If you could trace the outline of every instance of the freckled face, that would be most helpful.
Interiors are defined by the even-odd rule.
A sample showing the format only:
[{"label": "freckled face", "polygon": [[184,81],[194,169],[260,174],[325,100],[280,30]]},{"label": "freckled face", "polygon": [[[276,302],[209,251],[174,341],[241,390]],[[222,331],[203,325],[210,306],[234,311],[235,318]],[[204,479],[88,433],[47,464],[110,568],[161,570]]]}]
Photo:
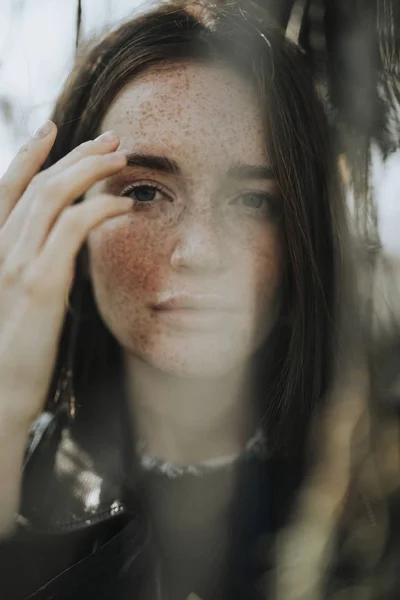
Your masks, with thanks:
[{"label": "freckled face", "polygon": [[[283,267],[283,246],[277,215],[280,201],[275,183],[270,175],[261,116],[255,94],[240,76],[225,68],[196,65],[178,65],[149,71],[125,87],[114,101],[102,124],[101,131],[114,129],[121,138],[120,150],[135,154],[131,164],[116,176],[95,185],[87,194],[88,200],[99,191],[130,195],[135,203],[131,213],[109,220],[92,232],[88,240],[90,272],[98,308],[104,321],[125,350],[164,371],[186,377],[217,377],[246,362],[268,333],[275,319]],[[160,157],[170,162],[149,161],[148,156]]]}]

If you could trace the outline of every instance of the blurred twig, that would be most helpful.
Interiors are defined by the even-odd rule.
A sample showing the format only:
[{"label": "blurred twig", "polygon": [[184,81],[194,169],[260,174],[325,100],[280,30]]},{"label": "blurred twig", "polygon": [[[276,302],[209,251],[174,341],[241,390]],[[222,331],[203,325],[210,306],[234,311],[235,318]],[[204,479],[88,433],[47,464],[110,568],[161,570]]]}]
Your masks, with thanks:
[{"label": "blurred twig", "polygon": [[77,5],[76,27],[76,34],[75,47],[78,48],[80,42],[82,23],[82,4],[81,0],[78,0]]}]

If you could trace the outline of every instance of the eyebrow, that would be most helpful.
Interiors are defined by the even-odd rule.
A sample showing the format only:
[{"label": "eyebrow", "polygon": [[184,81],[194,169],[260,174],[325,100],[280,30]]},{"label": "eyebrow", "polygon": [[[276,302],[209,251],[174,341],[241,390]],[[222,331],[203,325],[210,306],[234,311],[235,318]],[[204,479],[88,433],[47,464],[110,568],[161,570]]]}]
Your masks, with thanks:
[{"label": "eyebrow", "polygon": [[165,157],[158,156],[152,155],[147,155],[134,153],[130,153],[126,155],[128,167],[141,167],[166,173],[175,174],[181,174],[181,170],[177,163],[174,161]]},{"label": "eyebrow", "polygon": [[253,165],[241,163],[237,163],[232,165],[228,172],[228,176],[241,180],[242,179],[254,179],[261,180],[266,179],[270,180],[275,178],[272,167],[268,165]]},{"label": "eyebrow", "polygon": [[[127,167],[140,167],[175,175],[180,175],[182,172],[177,162],[168,158],[160,156],[134,153],[129,153],[126,155],[127,161]],[[235,163],[228,169],[228,176],[238,180],[246,179],[269,180],[274,179],[274,175],[271,166],[265,165],[254,165],[242,163]]]}]

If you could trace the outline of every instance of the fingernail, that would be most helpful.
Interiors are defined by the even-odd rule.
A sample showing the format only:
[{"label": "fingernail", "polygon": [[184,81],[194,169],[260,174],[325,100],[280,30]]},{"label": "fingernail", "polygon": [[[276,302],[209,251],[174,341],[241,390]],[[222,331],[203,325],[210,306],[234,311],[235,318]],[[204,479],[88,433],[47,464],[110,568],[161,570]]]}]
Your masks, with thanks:
[{"label": "fingernail", "polygon": [[32,137],[36,139],[38,139],[43,138],[49,134],[52,128],[52,121],[48,120],[44,123],[44,124],[39,127],[34,133]]},{"label": "fingernail", "polygon": [[95,139],[96,141],[107,142],[113,142],[117,140],[117,136],[115,132],[111,130],[100,135],[96,138]]}]

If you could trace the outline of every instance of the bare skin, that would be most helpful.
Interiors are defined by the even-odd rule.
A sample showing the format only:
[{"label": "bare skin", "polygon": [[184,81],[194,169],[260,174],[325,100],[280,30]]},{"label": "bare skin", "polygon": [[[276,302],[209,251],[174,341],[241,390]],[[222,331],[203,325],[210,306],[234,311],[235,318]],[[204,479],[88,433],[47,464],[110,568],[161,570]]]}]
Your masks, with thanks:
[{"label": "bare skin", "polygon": [[49,385],[66,308],[65,298],[73,277],[75,258],[90,231],[105,220],[123,214],[133,208],[129,199],[104,194],[98,195],[90,206],[84,203],[71,206],[74,201],[98,180],[116,173],[126,165],[125,154],[116,151],[119,141],[115,135],[109,140],[90,141],[77,148],[49,169],[38,173],[56,139],[57,129],[50,121],[41,136],[34,137],[24,144],[0,181],[0,320],[2,324],[0,332],[0,472],[1,476],[0,499],[0,534],[8,532],[12,528],[19,499],[21,466],[29,427],[42,408]]},{"label": "bare skin", "polygon": [[[118,176],[97,183],[85,196],[90,203],[92,194],[105,191],[142,198],[147,191],[149,202],[137,202],[132,213],[100,227],[89,236],[90,273],[100,314],[125,351],[127,369],[132,382],[134,403],[141,436],[146,439],[150,453],[175,462],[192,462],[241,451],[252,427],[250,362],[254,351],[267,336],[275,320],[284,260],[283,244],[279,224],[273,215],[274,202],[280,202],[276,183],[269,173],[270,165],[265,146],[265,134],[257,98],[249,84],[233,71],[223,67],[179,64],[150,70],[127,85],[112,103],[101,129],[113,128],[121,137],[121,147],[128,153],[162,157],[177,165],[173,172],[143,164],[127,166]],[[217,296],[222,307],[215,319],[210,315],[210,327],[176,322],[169,318],[171,313],[155,310],[154,306],[167,297],[180,294]],[[259,168],[238,171],[237,165]]]}]

